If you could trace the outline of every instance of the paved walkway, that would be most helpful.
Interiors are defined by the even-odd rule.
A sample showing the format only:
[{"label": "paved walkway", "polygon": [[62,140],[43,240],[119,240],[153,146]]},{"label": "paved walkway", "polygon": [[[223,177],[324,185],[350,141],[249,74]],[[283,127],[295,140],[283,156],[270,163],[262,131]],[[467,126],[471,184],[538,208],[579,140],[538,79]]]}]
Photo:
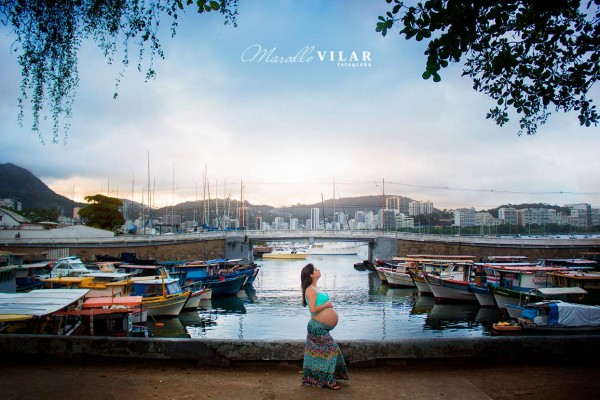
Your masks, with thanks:
[{"label": "paved walkway", "polygon": [[413,400],[458,399],[534,399],[569,400],[598,398],[600,391],[599,368],[579,365],[479,366],[469,365],[466,361],[460,364],[422,363],[412,365],[401,362],[375,368],[350,368],[350,381],[341,381],[342,388],[338,391],[300,386],[300,368],[299,364],[277,363],[240,365],[225,369],[213,368],[196,368],[187,364],[128,361],[93,363],[38,363],[4,364],[0,366],[0,380],[2,400],[23,399],[75,399],[79,400],[144,399],[286,399],[409,399]]}]

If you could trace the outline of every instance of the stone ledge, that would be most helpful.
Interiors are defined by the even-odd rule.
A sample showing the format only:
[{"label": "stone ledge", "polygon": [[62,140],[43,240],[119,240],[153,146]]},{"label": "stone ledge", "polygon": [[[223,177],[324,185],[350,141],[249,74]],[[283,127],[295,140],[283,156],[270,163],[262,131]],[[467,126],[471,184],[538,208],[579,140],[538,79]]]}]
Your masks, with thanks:
[{"label": "stone ledge", "polygon": [[[69,337],[34,335],[8,335],[0,335],[0,352],[3,358],[15,358],[30,357],[68,360],[87,359],[124,359],[178,361],[192,362],[198,365],[228,366],[233,363],[265,361],[298,362],[303,358],[304,341],[228,340],[202,339],[114,338],[100,337]],[[578,335],[574,336],[530,336],[459,338],[436,338],[381,341],[353,340],[338,342],[348,363],[355,366],[374,366],[382,362],[418,360],[489,360],[495,362],[524,363],[535,361],[557,362],[576,359],[581,362],[597,359],[600,355],[600,335]]]}]

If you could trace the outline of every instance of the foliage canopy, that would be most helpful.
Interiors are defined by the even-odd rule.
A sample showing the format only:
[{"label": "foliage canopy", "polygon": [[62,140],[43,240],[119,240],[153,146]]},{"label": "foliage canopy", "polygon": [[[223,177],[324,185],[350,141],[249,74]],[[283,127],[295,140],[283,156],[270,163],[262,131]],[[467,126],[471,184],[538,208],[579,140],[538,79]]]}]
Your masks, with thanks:
[{"label": "foliage canopy", "polygon": [[85,200],[91,204],[81,209],[79,212],[81,218],[85,219],[86,225],[102,229],[111,230],[115,227],[123,225],[125,221],[123,216],[119,209],[122,205],[122,201],[116,198],[109,197],[98,194],[91,196],[86,196]]},{"label": "foliage canopy", "polygon": [[587,94],[600,76],[600,0],[588,0],[583,7],[580,1],[566,0],[505,0],[500,2],[485,0],[460,1],[456,0],[430,0],[410,6],[399,0],[385,0],[393,6],[385,16],[380,16],[375,30],[385,36],[392,27],[399,26],[399,34],[408,40],[427,41],[426,64],[422,77],[437,82],[441,81],[440,70],[453,62],[458,63],[465,56],[463,75],[473,79],[473,89],[489,96],[497,103],[486,116],[502,126],[509,121],[509,111],[519,114],[520,133],[535,134],[539,126],[546,122],[552,107],[556,111],[579,111],[579,124],[588,127],[599,123],[597,109]]},{"label": "foliage canopy", "polygon": [[40,129],[40,117],[44,120],[50,115],[52,120],[52,142],[57,144],[61,128],[66,142],[72,106],[79,81],[78,66],[78,52],[84,40],[90,39],[97,43],[110,64],[121,54],[122,69],[117,80],[116,87],[130,62],[130,47],[138,47],[137,70],[142,71],[142,60],[147,56],[146,79],[153,79],[156,74],[153,65],[155,57],[164,58],[159,37],[159,30],[161,19],[170,20],[171,36],[175,35],[179,17],[187,7],[193,7],[198,13],[221,12],[225,17],[225,23],[236,23],[237,0],[57,0],[0,0],[0,23],[11,28],[16,37],[11,50],[17,54],[22,76],[18,105],[19,109],[19,124],[23,124],[25,104],[30,103],[32,111],[32,128],[43,144],[45,135]]}]

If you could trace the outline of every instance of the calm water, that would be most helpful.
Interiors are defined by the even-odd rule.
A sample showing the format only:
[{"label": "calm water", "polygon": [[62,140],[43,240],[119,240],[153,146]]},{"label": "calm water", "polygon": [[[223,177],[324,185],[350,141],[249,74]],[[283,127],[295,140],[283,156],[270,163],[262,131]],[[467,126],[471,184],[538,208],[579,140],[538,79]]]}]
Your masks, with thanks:
[{"label": "calm water", "polygon": [[377,340],[388,340],[406,338],[485,336],[491,333],[492,324],[499,320],[498,310],[481,308],[475,304],[435,304],[432,297],[420,296],[414,290],[391,288],[381,284],[376,272],[358,271],[352,266],[366,258],[365,253],[357,256],[309,256],[307,260],[258,260],[261,269],[251,289],[240,292],[237,297],[214,299],[203,303],[197,311],[183,313],[177,318],[162,320],[164,327],[158,327],[152,322],[148,322],[151,334],[156,337],[183,337],[221,339],[281,339],[304,340],[306,333],[306,325],[310,317],[309,310],[301,306],[300,271],[307,262],[311,262],[321,269],[322,275],[318,285],[329,293],[339,316],[339,323],[332,333],[335,339],[348,340],[362,339]]}]

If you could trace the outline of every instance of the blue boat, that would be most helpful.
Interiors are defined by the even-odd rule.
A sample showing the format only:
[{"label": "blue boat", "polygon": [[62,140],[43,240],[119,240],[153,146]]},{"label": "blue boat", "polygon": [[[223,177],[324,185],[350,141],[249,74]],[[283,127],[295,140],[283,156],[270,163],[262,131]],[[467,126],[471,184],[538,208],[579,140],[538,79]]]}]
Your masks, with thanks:
[{"label": "blue boat", "polygon": [[241,274],[233,277],[227,277],[223,276],[217,277],[213,276],[195,277],[194,271],[190,271],[186,279],[191,280],[200,281],[204,287],[212,289],[212,296],[214,297],[235,296],[241,290],[243,285],[247,278],[245,274]]}]

